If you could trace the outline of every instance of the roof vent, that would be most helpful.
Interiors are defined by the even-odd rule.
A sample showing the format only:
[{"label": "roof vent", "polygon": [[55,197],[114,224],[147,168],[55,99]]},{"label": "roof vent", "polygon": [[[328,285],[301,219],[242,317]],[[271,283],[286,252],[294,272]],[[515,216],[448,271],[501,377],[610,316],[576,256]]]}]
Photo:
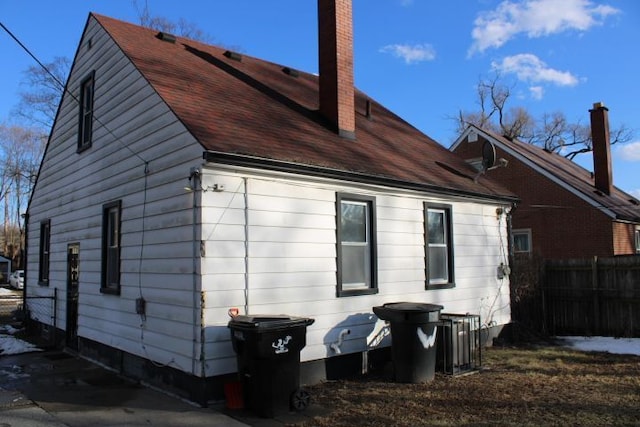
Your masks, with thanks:
[{"label": "roof vent", "polygon": [[372,104],[370,100],[368,99],[367,98],[365,105],[365,116],[368,120],[372,120]]},{"label": "roof vent", "polygon": [[634,199],[629,199],[629,202],[634,205],[640,205],[640,202],[638,200]]},{"label": "roof vent", "polygon": [[160,32],[155,36],[159,39],[166,42],[172,43],[172,44],[176,42],[176,36],[175,36],[172,34],[164,32]]},{"label": "roof vent", "polygon": [[242,55],[236,52],[235,52],[228,50],[226,51],[225,51],[223,55],[228,58],[233,60],[240,61],[242,60]]},{"label": "roof vent", "polygon": [[299,75],[299,71],[288,67],[284,67],[282,70],[284,73],[292,77],[296,77],[296,79]]}]

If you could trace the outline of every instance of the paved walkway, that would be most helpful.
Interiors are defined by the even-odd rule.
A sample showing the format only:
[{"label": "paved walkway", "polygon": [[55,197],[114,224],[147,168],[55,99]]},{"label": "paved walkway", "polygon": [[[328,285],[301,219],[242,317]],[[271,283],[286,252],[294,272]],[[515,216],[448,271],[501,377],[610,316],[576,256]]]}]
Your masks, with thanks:
[{"label": "paved walkway", "polygon": [[90,426],[94,427],[121,426],[244,426],[248,425],[232,418],[215,409],[201,408],[183,400],[133,382],[90,362],[59,351],[46,351],[0,356],[0,425],[16,427],[61,427]]}]

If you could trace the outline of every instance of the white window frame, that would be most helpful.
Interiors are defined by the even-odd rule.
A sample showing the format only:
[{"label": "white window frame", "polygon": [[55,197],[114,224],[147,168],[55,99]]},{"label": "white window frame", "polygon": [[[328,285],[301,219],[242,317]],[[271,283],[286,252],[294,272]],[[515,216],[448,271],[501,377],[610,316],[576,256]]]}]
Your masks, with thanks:
[{"label": "white window frame", "polygon": [[[513,247],[513,253],[517,255],[525,254],[529,256],[532,252],[532,233],[531,229],[512,229]],[[526,236],[527,246],[528,246],[527,250],[518,250],[515,243],[516,236]]]}]

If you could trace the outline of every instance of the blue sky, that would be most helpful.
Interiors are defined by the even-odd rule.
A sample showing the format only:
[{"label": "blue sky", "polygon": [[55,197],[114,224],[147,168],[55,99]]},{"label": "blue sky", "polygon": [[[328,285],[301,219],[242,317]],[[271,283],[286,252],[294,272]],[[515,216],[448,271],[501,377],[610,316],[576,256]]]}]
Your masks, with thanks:
[{"label": "blue sky", "polygon": [[[523,106],[536,116],[562,110],[571,121],[589,124],[589,110],[594,102],[602,102],[608,107],[611,126],[625,125],[636,131],[634,142],[613,148],[613,173],[615,185],[640,198],[640,82],[640,2],[636,0],[458,0],[353,0],[356,86],[446,147],[456,138],[454,118],[460,110],[469,111],[476,109],[475,85],[498,69],[507,83],[514,84],[512,106]],[[177,21],[181,18],[211,35],[211,42],[239,50],[246,54],[310,72],[317,72],[316,0],[146,0],[151,14]],[[94,12],[135,23],[139,22],[137,8],[133,0],[3,0],[0,4],[0,20],[44,63],[58,56],[73,57],[89,12]],[[6,121],[17,102],[24,70],[34,63],[7,34],[0,31],[0,51],[2,55],[2,78],[0,82],[0,121]],[[592,171],[591,155],[582,155],[576,161]],[[145,0],[137,0],[138,8]]]}]

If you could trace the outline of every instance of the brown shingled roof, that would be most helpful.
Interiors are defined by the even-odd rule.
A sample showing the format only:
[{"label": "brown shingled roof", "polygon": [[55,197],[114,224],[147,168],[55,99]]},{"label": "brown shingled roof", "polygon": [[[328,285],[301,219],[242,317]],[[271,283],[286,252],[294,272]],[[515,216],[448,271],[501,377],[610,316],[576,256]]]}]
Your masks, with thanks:
[{"label": "brown shingled roof", "polygon": [[333,131],[318,112],[318,76],[300,71],[296,77],[283,72],[283,66],[244,55],[240,61],[226,57],[224,49],[179,37],[173,44],[158,39],[156,31],[103,16],[92,15],[113,39],[206,151],[240,155],[332,170],[389,181],[395,185],[454,194],[485,196],[494,199],[515,199],[514,195],[499,184],[483,178],[474,183],[475,170],[460,158],[376,102],[371,101],[372,118],[368,119],[365,112],[367,96],[356,89],[356,141],[343,138]]},{"label": "brown shingled roof", "polygon": [[614,186],[609,196],[596,189],[593,173],[574,162],[557,153],[547,151],[539,147],[516,140],[511,140],[494,133],[474,126],[479,133],[488,135],[495,141],[515,152],[517,156],[528,159],[549,174],[556,177],[587,197],[599,206],[613,212],[618,220],[628,221],[640,223],[640,201],[634,197]]}]

